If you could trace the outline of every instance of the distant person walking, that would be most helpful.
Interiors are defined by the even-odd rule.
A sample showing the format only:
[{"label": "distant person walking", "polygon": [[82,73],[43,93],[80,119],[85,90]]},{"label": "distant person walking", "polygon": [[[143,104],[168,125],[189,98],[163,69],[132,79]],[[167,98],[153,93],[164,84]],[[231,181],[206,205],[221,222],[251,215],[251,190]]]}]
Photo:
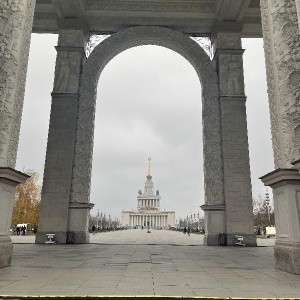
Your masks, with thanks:
[{"label": "distant person walking", "polygon": [[190,236],[190,227],[188,225],[187,232],[188,236]]},{"label": "distant person walking", "polygon": [[16,229],[16,234],[19,235],[20,235],[20,227],[17,226]]},{"label": "distant person walking", "polygon": [[22,232],[22,235],[25,235],[26,231],[26,228],[24,224],[21,228]]},{"label": "distant person walking", "polygon": [[93,225],[92,228],[93,235],[95,235],[96,229],[95,225]]},{"label": "distant person walking", "polygon": [[185,235],[187,232],[187,228],[185,226],[183,231]]}]

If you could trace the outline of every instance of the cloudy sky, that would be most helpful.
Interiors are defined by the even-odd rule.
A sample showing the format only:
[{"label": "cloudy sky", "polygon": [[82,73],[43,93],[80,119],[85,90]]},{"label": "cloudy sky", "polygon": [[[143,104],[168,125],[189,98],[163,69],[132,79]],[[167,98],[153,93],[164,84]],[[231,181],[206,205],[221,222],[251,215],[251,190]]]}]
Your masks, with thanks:
[{"label": "cloudy sky", "polygon": [[[201,87],[194,68],[180,55],[170,50],[156,46],[142,46],[127,50],[116,57],[107,65],[100,77],[98,88],[95,129],[91,200],[96,205],[91,213],[95,216],[98,211],[120,218],[122,209],[135,209],[137,205],[136,199],[138,190],[143,188],[147,173],[148,157],[152,157],[151,172],[156,189],[160,190],[162,209],[175,210],[177,219],[196,212],[202,213],[199,206],[204,204],[203,162],[202,149]],[[40,175],[40,183],[42,184],[50,113],[51,93],[53,86],[57,36],[45,34],[41,35],[33,34],[32,38],[17,164],[16,168],[20,170],[35,169]],[[273,170],[273,161],[263,52],[262,39],[243,39],[243,46],[246,50],[244,56],[244,69],[247,100],[248,126],[251,174],[254,194],[259,193],[265,194],[266,189],[257,178]]]}]

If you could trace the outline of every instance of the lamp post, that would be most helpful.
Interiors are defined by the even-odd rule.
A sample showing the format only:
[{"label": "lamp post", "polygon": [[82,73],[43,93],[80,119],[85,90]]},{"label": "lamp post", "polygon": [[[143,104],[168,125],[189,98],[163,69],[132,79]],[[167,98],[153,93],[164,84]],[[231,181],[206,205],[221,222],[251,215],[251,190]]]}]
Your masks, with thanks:
[{"label": "lamp post", "polygon": [[96,218],[97,226],[97,231],[99,227],[99,208],[97,214]]}]

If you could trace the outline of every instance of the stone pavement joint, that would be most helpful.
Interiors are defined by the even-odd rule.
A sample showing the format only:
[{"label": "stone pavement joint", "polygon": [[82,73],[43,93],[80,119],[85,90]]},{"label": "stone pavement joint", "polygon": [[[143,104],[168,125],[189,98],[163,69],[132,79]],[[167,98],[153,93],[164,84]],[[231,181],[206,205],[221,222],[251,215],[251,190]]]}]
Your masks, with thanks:
[{"label": "stone pavement joint", "polygon": [[135,298],[186,299],[194,298],[205,299],[237,299],[248,298],[257,299],[300,298],[300,276],[289,274],[274,268],[274,239],[258,240],[258,244],[265,247],[243,247],[203,246],[203,236],[199,235],[188,236],[175,231],[153,230],[150,235],[144,230],[129,230],[120,232],[101,233],[91,236],[91,244],[53,245],[33,244],[35,238],[30,236],[20,237],[13,236],[14,249],[11,267],[0,269],[0,298],[21,299],[20,295],[25,295],[30,299],[35,296],[45,298],[63,296],[74,299],[85,297],[101,299],[131,299]]}]

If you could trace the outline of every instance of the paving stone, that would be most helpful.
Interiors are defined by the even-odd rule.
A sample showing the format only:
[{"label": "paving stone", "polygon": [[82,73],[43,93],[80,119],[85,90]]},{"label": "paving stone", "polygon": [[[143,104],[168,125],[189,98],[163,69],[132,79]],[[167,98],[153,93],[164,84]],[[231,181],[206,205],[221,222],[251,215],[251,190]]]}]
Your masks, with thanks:
[{"label": "paving stone", "polygon": [[245,248],[241,247],[208,247],[202,246],[203,236],[187,236],[177,232],[169,231],[153,231],[150,238],[146,231],[136,230],[128,230],[121,232],[113,232],[91,236],[93,244],[73,245],[35,245],[32,237],[13,237],[23,242],[14,244],[12,266],[0,270],[0,294],[57,295],[144,295],[228,297],[273,297],[296,296],[300,294],[300,276],[289,274],[275,269],[273,252],[274,240],[263,241],[268,247]]}]

